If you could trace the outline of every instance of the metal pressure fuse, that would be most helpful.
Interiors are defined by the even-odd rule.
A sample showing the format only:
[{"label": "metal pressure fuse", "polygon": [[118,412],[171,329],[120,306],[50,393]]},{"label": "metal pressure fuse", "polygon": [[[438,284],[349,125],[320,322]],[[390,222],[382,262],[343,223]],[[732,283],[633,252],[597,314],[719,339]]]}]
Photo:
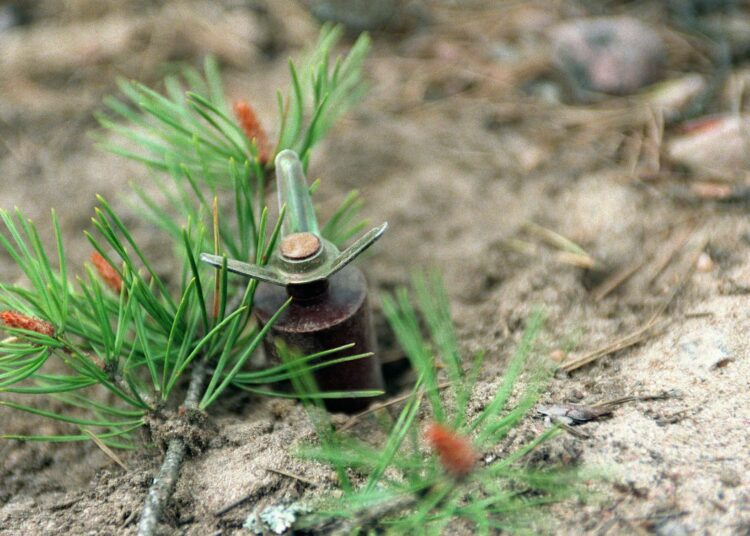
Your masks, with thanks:
[{"label": "metal pressure fuse", "polygon": [[[227,270],[262,281],[255,294],[254,310],[259,322],[265,325],[277,310],[291,297],[291,303],[275,321],[264,341],[264,347],[270,359],[279,361],[276,341],[281,340],[289,347],[307,355],[354,343],[354,348],[326,356],[327,361],[359,353],[376,352],[375,340],[364,275],[349,263],[381,237],[387,226],[387,222],[369,231],[343,252],[321,235],[301,163],[295,151],[285,150],[277,155],[275,162],[280,207],[286,205],[286,216],[282,226],[279,246],[265,267],[232,260],[227,261]],[[383,382],[379,359],[373,356],[320,368],[314,373],[320,392],[368,390],[383,390]],[[332,411],[356,412],[365,408],[371,400],[367,398],[326,399],[326,407]],[[217,267],[222,267],[224,258],[203,253],[200,259]]]}]

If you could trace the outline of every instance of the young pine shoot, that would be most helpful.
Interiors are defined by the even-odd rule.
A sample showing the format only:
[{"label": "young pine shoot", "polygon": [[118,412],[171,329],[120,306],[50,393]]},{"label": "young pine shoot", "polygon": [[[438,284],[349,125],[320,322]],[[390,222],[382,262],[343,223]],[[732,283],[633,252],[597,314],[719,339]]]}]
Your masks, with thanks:
[{"label": "young pine shoot", "polygon": [[[319,444],[302,448],[301,456],[331,464],[338,474],[343,498],[322,501],[296,526],[336,534],[379,532],[398,534],[440,534],[449,527],[468,524],[476,534],[489,534],[501,529],[516,532],[532,531],[540,512],[533,507],[561,500],[576,490],[577,476],[570,470],[524,467],[522,458],[558,432],[553,428],[499,460],[482,454],[502,443],[535,403],[551,369],[535,354],[535,342],[542,325],[542,314],[533,315],[495,393],[482,410],[473,415],[466,412],[481,369],[482,354],[475,356],[468,371],[464,368],[451,318],[448,300],[439,276],[415,276],[414,283],[418,312],[412,305],[408,291],[402,288],[393,295],[382,295],[383,310],[418,379],[396,417],[387,420],[388,413],[379,421],[384,427],[385,441],[373,443],[336,430],[317,401],[315,382],[307,370],[291,374],[291,379],[316,428]],[[527,370],[526,387],[511,400],[520,374]],[[286,353],[289,365],[296,363],[292,354]]]},{"label": "young pine shoot", "polygon": [[[215,195],[227,191],[239,203],[246,203],[248,195],[254,202],[251,207],[258,214],[264,205],[266,183],[272,175],[275,156],[285,149],[292,149],[299,155],[306,169],[312,150],[326,135],[336,120],[360,99],[367,88],[362,78],[362,67],[370,47],[369,37],[362,33],[346,56],[338,56],[332,66],[329,58],[342,33],[340,26],[324,26],[304,68],[300,70],[290,61],[291,88],[287,94],[278,93],[277,141],[273,148],[252,106],[244,101],[236,101],[232,107],[227,103],[216,61],[210,57],[206,58],[203,77],[196,69],[185,68],[179,76],[170,76],[165,79],[165,96],[137,82],[120,80],[119,87],[126,100],[110,97],[104,101],[109,113],[97,115],[100,124],[113,133],[116,141],[100,138],[101,145],[112,152],[143,163],[152,169],[166,173],[172,184],[163,183],[161,177],[155,178],[175,211],[190,209],[197,182],[211,190],[209,195],[198,196],[205,211]],[[351,192],[324,227],[323,236],[340,247],[367,225],[356,218],[361,203],[357,192]],[[229,254],[235,258],[248,247],[248,233],[254,232],[252,219],[248,218],[235,238],[231,238],[226,227],[221,232],[230,245]],[[156,206],[144,193],[140,198],[150,209],[151,217],[174,234],[179,231],[163,219],[163,207]]]}]

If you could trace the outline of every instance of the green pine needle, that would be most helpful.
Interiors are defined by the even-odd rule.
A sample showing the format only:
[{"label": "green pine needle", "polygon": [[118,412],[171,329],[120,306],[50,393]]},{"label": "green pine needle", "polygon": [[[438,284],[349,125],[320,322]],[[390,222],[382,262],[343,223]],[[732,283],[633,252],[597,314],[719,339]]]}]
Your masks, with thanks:
[{"label": "green pine needle", "polygon": [[[530,409],[549,375],[549,368],[536,356],[535,342],[542,325],[542,313],[533,314],[521,342],[495,395],[485,409],[476,416],[467,415],[466,406],[478,377],[482,354],[466,370],[451,319],[448,299],[439,275],[420,275],[413,279],[418,309],[413,308],[408,290],[399,288],[394,295],[382,296],[383,309],[418,378],[397,417],[385,423],[387,436],[384,442],[375,445],[337,431],[312,402],[307,403],[318,435],[319,445],[302,447],[301,456],[331,464],[342,479],[343,499],[321,501],[314,513],[303,519],[298,528],[358,533],[371,531],[398,534],[440,534],[452,523],[460,519],[470,523],[478,534],[487,534],[502,530],[523,532],[532,530],[538,520],[538,511],[532,507],[561,500],[576,492],[580,479],[574,470],[532,469],[521,464],[524,457],[559,431],[552,428],[504,458],[486,464],[480,459],[469,473],[462,477],[452,476],[439,457],[425,455],[420,439],[420,414],[427,412],[433,420],[469,438],[478,454],[502,442],[507,434]],[[307,373],[292,383],[301,399],[311,401],[317,391],[311,375]],[[522,371],[527,372],[528,381],[516,406],[508,407],[509,394],[519,390],[518,379]],[[442,363],[453,396],[442,397],[438,362]],[[347,475],[354,473],[363,479],[362,485],[354,485]],[[421,405],[426,399],[429,409]]]},{"label": "green pine needle", "polygon": [[[205,199],[212,199],[218,193],[234,190],[240,224],[232,229],[222,222],[221,233],[230,254],[236,258],[251,258],[255,245],[248,234],[254,231],[255,215],[261,212],[265,186],[272,173],[274,156],[286,148],[295,150],[306,167],[312,150],[325,136],[340,117],[362,98],[366,90],[362,72],[364,61],[370,49],[370,40],[366,34],[362,34],[345,56],[338,56],[331,70],[329,59],[342,34],[341,27],[327,25],[322,28],[319,39],[301,70],[289,61],[291,88],[284,97],[280,92],[277,124],[278,142],[264,167],[254,141],[249,140],[229,110],[216,61],[209,56],[204,63],[204,75],[187,66],[180,75],[165,78],[165,96],[135,81],[118,81],[122,99],[110,97],[104,100],[106,111],[96,115],[100,125],[114,135],[115,142],[98,135],[100,145],[111,152],[142,163],[155,171],[154,181],[177,213],[188,214],[197,222],[201,211],[211,211]],[[357,217],[363,204],[354,191],[344,201],[324,227],[323,236],[341,247],[368,224]],[[140,198],[148,208],[149,218],[174,236],[180,232],[180,226],[140,189],[136,188]],[[199,209],[195,207],[193,195],[200,196],[201,184],[212,188],[210,196],[200,198]]]}]

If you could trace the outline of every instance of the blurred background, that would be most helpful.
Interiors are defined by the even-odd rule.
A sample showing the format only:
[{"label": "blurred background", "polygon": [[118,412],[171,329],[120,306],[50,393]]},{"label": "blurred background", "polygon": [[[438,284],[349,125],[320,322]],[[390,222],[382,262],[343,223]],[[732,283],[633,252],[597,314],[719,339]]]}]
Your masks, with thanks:
[{"label": "blurred background", "polygon": [[[389,0],[376,2],[335,0],[223,1],[69,0],[28,2],[18,0],[0,2],[0,175],[3,207],[20,206],[36,219],[56,204],[71,231],[87,224],[95,193],[128,197],[127,182],[145,177],[142,169],[97,150],[88,135],[97,125],[93,117],[104,96],[117,93],[117,77],[137,80],[158,89],[162,78],[187,63],[199,66],[206,54],[216,55],[223,69],[230,98],[250,100],[274,139],[275,91],[288,85],[287,60],[314,43],[320,21],[343,22],[352,36],[365,29],[373,34],[376,46],[369,62],[371,90],[367,99],[331,137],[335,159],[319,152],[320,172],[330,178],[331,190],[322,189],[322,197],[339,195],[335,188],[378,188],[394,173],[400,182],[420,183],[409,175],[422,174],[440,158],[441,176],[449,165],[460,175],[465,167],[479,169],[470,181],[451,180],[427,192],[413,193],[421,200],[402,198],[412,220],[436,209],[428,199],[439,189],[458,189],[480,204],[466,189],[480,180],[477,175],[503,176],[503,186],[515,191],[532,173],[541,174],[553,168],[567,172],[594,167],[624,170],[646,187],[664,187],[671,194],[691,199],[735,197],[746,167],[744,104],[744,87],[750,73],[744,65],[750,48],[750,17],[742,1],[696,0],[601,2],[574,1],[520,2]],[[420,252],[425,244],[412,240],[408,246]],[[481,247],[486,238],[478,235],[474,248]],[[556,180],[546,190],[562,187]]]}]

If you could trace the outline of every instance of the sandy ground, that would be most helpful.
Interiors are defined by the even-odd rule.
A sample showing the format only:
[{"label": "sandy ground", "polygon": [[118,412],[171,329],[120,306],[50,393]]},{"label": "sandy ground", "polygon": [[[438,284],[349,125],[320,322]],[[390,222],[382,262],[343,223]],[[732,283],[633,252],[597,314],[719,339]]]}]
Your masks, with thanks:
[{"label": "sandy ground", "polygon": [[[373,87],[366,100],[333,131],[311,163],[312,174],[323,179],[319,200],[324,214],[352,187],[361,190],[371,222],[388,221],[392,226],[375,251],[362,265],[376,293],[406,282],[415,268],[437,267],[444,272],[465,353],[487,349],[486,367],[471,406],[478,409],[491,393],[531,311],[542,306],[547,316],[542,344],[555,356],[574,360],[641,330],[639,342],[569,374],[559,372],[543,397],[542,404],[586,403],[670,393],[669,400],[637,401],[618,407],[611,418],[579,427],[589,438],[562,435],[543,448],[548,460],[593,468],[605,476],[591,485],[597,492],[587,504],[568,502],[551,508],[552,531],[561,534],[750,534],[750,348],[744,335],[750,326],[750,229],[745,206],[685,197],[695,176],[666,161],[646,178],[633,163],[630,141],[647,136],[654,119],[639,100],[611,99],[593,106],[550,102],[534,93],[533,87],[560,84],[550,69],[547,30],[559,20],[587,14],[584,2],[473,4],[461,10],[446,2],[427,6],[431,24],[377,34],[367,69]],[[314,22],[293,3],[233,2],[96,2],[39,3],[29,25],[0,31],[0,171],[3,207],[19,206],[44,228],[51,207],[57,208],[74,266],[90,255],[81,231],[87,227],[97,192],[106,196],[122,213],[154,256],[164,249],[164,237],[135,216],[128,180],[148,187],[149,177],[141,168],[98,150],[86,133],[96,126],[91,117],[119,74],[156,84],[167,62],[196,61],[207,51],[217,55],[225,67],[229,95],[253,100],[267,124],[272,125],[274,90],[286,84],[285,60],[316,35]],[[187,461],[163,527],[165,534],[242,534],[241,523],[254,506],[332,491],[336,480],[328,467],[295,459],[288,447],[313,435],[303,411],[293,403],[232,395],[210,415],[219,429],[206,452]],[[0,441],[0,534],[134,534],[141,502],[161,457],[156,449],[124,457],[130,471],[119,469],[93,445],[47,445]],[[706,71],[705,58],[669,22],[658,3],[638,5],[671,45],[666,76]],[[527,225],[532,222],[570,238],[606,267],[600,276],[573,264]],[[55,432],[55,425],[0,410],[2,433]],[[631,267],[632,275],[605,296],[600,283]],[[537,433],[546,426],[540,417],[530,415],[518,435]],[[711,103],[711,111],[727,111],[732,103],[723,91]],[[281,468],[315,483],[314,487],[267,470]],[[8,259],[0,258],[2,279],[17,277]],[[242,497],[248,500],[219,516],[220,511]],[[651,329],[640,330],[663,306]],[[158,269],[169,272],[169,258],[162,258]],[[394,353],[383,332],[384,351]],[[664,139],[677,134],[668,124]]]}]

